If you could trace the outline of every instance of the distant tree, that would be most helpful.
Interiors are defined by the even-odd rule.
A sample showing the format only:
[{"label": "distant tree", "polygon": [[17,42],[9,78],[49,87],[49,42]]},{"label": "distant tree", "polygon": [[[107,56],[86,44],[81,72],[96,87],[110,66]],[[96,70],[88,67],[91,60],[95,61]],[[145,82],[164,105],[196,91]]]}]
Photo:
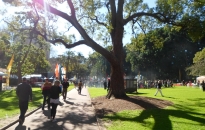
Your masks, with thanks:
[{"label": "distant tree", "polygon": [[4,22],[8,22],[7,26],[6,31],[8,34],[7,35],[11,35],[11,37],[3,37],[6,44],[6,51],[5,51],[9,62],[11,56],[14,55],[14,60],[11,71],[12,74],[16,74],[18,77],[19,82],[21,82],[21,80],[22,76],[36,72],[37,73],[41,73],[46,72],[50,69],[50,65],[46,58],[45,50],[49,52],[49,45],[42,37],[35,35],[37,36],[32,35],[27,29],[23,29],[24,25],[25,27],[27,23],[21,22],[25,20],[25,17],[15,16],[10,19]]},{"label": "distant tree", "polygon": [[[128,52],[127,57],[126,59],[131,62],[132,68],[133,70],[137,70],[140,72],[149,79],[176,79],[180,80],[188,78],[187,77],[185,70],[186,67],[191,65],[194,55],[202,46],[205,47],[205,43],[201,43],[201,45],[198,44],[191,41],[191,40],[183,31],[177,32],[179,31],[170,31],[171,28],[163,27],[165,28],[162,28],[151,31],[145,35],[143,34],[138,35],[137,37],[132,39],[132,43],[128,45],[127,44]],[[152,33],[156,34],[154,36],[158,37],[158,41],[152,41],[152,37],[153,35]]]},{"label": "distant tree", "polygon": [[10,35],[6,32],[6,29],[2,29],[0,32],[0,62],[1,60],[0,64],[0,68],[6,68],[8,63],[9,63],[9,57],[11,56],[7,55],[8,54],[10,50],[9,51],[10,45],[10,43],[8,39],[10,39]]},{"label": "distant tree", "polygon": [[187,71],[189,75],[196,76],[198,76],[205,75],[205,47],[203,50],[196,53],[194,58],[193,59],[193,65],[190,66],[186,68],[186,72]]}]

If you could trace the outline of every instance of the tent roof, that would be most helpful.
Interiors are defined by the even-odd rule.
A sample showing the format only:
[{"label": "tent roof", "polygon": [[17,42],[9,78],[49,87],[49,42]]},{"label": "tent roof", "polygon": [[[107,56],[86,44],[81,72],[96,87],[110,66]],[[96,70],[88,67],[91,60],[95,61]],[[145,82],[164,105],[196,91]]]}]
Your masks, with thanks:
[{"label": "tent roof", "polygon": [[205,79],[205,76],[200,76],[198,77],[196,78],[198,79]]},{"label": "tent roof", "polygon": [[0,76],[7,76],[7,74],[0,71]]}]

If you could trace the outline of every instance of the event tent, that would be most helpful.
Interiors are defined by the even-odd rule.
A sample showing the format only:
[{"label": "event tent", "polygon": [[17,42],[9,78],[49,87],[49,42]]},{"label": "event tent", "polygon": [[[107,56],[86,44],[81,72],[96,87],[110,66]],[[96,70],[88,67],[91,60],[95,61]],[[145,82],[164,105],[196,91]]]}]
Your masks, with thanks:
[{"label": "event tent", "polygon": [[7,74],[2,72],[0,72],[0,76],[7,76]]},{"label": "event tent", "polygon": [[200,81],[201,84],[204,79],[205,82],[205,76],[200,76],[196,78],[197,82]]}]

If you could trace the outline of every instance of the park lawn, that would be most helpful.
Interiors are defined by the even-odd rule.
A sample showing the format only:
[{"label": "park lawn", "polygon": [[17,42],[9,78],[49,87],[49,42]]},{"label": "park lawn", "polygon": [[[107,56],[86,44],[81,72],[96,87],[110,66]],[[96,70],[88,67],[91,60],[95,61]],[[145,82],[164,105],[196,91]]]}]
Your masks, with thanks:
[{"label": "park lawn", "polygon": [[107,90],[103,90],[105,89],[100,87],[100,88],[93,87],[89,87],[88,92],[89,90],[90,97],[93,98],[100,96],[103,96],[107,94]]},{"label": "park lawn", "polygon": [[[156,89],[139,89],[138,94],[132,93],[134,94],[127,94],[130,95],[139,96],[143,96],[155,98],[172,101],[175,105],[162,109],[137,110],[127,110],[119,112],[115,114],[105,116],[103,120],[111,120],[113,124],[108,127],[108,130],[119,130],[128,129],[151,130],[205,130],[205,92],[203,92],[198,88],[190,88],[179,86],[181,87],[167,88],[163,88],[162,91],[165,97],[161,97],[161,96],[158,92],[158,96],[154,96]],[[106,95],[103,89],[98,90],[93,88],[89,88],[89,90],[91,97],[96,97],[98,93],[99,96]],[[96,91],[102,91],[101,92]]]},{"label": "park lawn", "polygon": [[[14,90],[10,90],[8,91],[4,91],[0,92],[0,119],[7,117],[5,116],[11,117],[19,114],[20,110],[19,112],[18,101],[18,99],[16,95],[16,91]],[[33,94],[33,98],[32,102],[29,103],[29,107],[28,111],[31,111],[35,109],[41,105],[42,101],[43,97],[42,99],[41,89],[39,87],[37,88],[32,88]]]},{"label": "park lawn", "polygon": [[[7,116],[10,117],[17,115],[19,115],[19,113],[18,100],[16,96],[16,91],[14,90],[10,90],[8,91],[4,91],[0,92],[0,119],[3,119],[7,117]],[[38,87],[34,87],[33,89],[32,87],[33,95],[33,101],[29,103],[29,107],[28,111],[31,111],[41,106],[42,104],[43,99],[42,94],[42,92],[40,88]],[[74,88],[74,85],[72,84],[71,83],[68,89],[68,91],[69,91]]]}]

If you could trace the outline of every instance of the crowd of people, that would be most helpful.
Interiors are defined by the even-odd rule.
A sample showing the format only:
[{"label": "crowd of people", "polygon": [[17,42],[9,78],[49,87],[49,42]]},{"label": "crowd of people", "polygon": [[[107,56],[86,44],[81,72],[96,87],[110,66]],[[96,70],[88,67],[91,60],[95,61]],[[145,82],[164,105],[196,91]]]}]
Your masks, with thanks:
[{"label": "crowd of people", "polygon": [[[138,81],[137,83],[137,87],[140,88],[157,88],[158,84],[158,82],[159,80],[144,80],[146,81]],[[171,80],[167,79],[168,80],[161,80],[159,81],[161,81],[162,87],[173,87],[173,82]]]},{"label": "crowd of people", "polygon": [[[69,82],[67,78],[63,79],[62,83],[57,76],[53,81],[54,82],[49,82],[49,79],[45,79],[45,83],[41,86],[43,98],[42,109],[43,111],[45,108],[46,103],[49,111],[50,109],[50,119],[54,122],[56,121],[55,118],[57,107],[60,103],[60,101],[59,99],[61,92],[64,100],[65,101],[67,97],[67,90],[69,86]],[[19,100],[20,115],[19,118],[19,124],[23,124],[23,123],[25,119],[25,115],[28,108],[28,105],[29,101],[32,101],[32,88],[30,84],[28,83],[26,78],[22,78],[22,83],[18,85],[16,90],[16,94]],[[78,84],[78,93],[81,94],[81,92],[83,85],[82,81],[81,80]]]}]

